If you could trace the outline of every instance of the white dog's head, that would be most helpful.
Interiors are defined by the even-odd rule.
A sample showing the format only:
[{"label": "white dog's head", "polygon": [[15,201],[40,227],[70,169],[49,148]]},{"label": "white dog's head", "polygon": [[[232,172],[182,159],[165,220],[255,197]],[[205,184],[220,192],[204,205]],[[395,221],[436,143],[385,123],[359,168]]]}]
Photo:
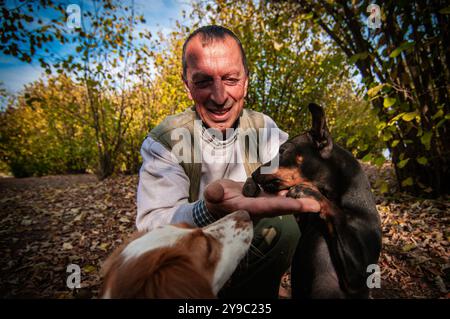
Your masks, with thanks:
[{"label": "white dog's head", "polygon": [[249,248],[253,237],[253,227],[248,213],[244,211],[237,211],[203,228],[190,228],[185,225],[166,225],[155,229],[149,232],[136,234],[135,238],[115,251],[106,261],[103,269],[104,279],[102,298],[214,298],[225,283],[230,277]]}]

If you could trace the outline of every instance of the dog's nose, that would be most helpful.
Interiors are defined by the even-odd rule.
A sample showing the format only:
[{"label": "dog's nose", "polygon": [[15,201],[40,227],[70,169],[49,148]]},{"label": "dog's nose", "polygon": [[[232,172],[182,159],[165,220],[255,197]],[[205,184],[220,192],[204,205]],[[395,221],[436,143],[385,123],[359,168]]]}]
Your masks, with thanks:
[{"label": "dog's nose", "polygon": [[231,235],[237,230],[248,230],[252,229],[252,221],[248,212],[243,210],[239,210],[229,214],[213,223],[205,227],[204,227],[203,231],[208,233],[217,235],[220,234],[227,234]]},{"label": "dog's nose", "polygon": [[242,221],[243,222],[249,222],[251,221],[250,216],[248,212],[244,210],[239,210],[229,215],[230,217],[238,222]]}]

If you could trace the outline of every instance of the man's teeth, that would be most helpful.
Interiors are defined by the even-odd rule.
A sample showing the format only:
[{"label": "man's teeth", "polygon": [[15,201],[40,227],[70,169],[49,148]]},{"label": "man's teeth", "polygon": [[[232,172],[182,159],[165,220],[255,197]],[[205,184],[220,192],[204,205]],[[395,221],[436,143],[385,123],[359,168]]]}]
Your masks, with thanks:
[{"label": "man's teeth", "polygon": [[226,113],[230,110],[224,110],[220,111],[212,111],[212,113],[221,115]]}]

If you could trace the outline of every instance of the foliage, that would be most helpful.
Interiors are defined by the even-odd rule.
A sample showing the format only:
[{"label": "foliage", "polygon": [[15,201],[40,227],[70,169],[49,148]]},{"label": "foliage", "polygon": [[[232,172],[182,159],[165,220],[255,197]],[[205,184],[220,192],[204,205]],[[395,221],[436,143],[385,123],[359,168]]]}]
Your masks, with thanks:
[{"label": "foliage", "polygon": [[[31,106],[23,101],[1,116],[14,118],[18,132],[26,130],[19,116],[31,116],[30,106],[39,107],[42,124],[60,121],[67,126],[53,128],[49,125],[38,128],[38,121],[27,126],[36,130],[47,130],[48,135],[60,134],[54,137],[21,144],[27,149],[28,159],[19,161],[23,167],[30,163],[30,156],[47,163],[55,161],[49,154],[45,161],[38,156],[44,144],[50,153],[63,154],[76,165],[60,165],[61,169],[24,169],[27,175],[48,172],[94,169],[102,179],[116,171],[137,172],[140,165],[139,148],[147,132],[167,115],[182,111],[191,105],[181,79],[181,50],[184,39],[197,26],[215,23],[230,27],[241,39],[247,55],[250,71],[250,84],[246,107],[264,112],[273,118],[281,128],[293,135],[308,128],[310,121],[305,105],[313,101],[325,107],[331,130],[336,141],[352,151],[359,158],[381,164],[384,160],[382,149],[388,147],[395,163],[400,183],[414,186],[423,185],[425,190],[442,189],[444,183],[431,184],[422,178],[426,171],[432,183],[436,169],[445,177],[446,148],[442,148],[448,117],[445,103],[427,105],[426,112],[419,102],[423,97],[411,83],[394,80],[413,76],[410,71],[399,71],[400,65],[416,61],[412,41],[397,45],[392,35],[400,30],[379,30],[376,35],[363,28],[350,28],[350,24],[365,17],[365,3],[357,1],[349,12],[345,8],[349,3],[326,3],[319,7],[307,1],[301,3],[257,1],[232,2],[228,0],[194,1],[190,12],[184,13],[189,19],[188,25],[177,24],[171,33],[153,35],[135,26],[145,21],[131,7],[113,0],[93,3],[97,10],[83,10],[83,27],[68,32],[65,23],[64,8],[53,1],[26,4],[2,13],[2,51],[28,61],[39,61],[50,75],[48,82],[35,83],[17,99],[31,102]],[[55,44],[73,46],[73,53],[61,57],[50,52],[47,59],[36,53],[39,47],[47,48]],[[9,130],[1,128],[3,146],[18,145],[19,139],[14,140],[14,127],[9,123]],[[71,78],[73,89],[62,88],[57,99],[41,92],[58,90],[56,82]],[[43,8],[57,12],[53,15],[56,22],[31,20]],[[13,33],[18,27],[17,20],[23,19],[23,32]],[[45,30],[24,27],[27,23],[36,23]],[[365,87],[366,98],[373,103],[362,100],[361,85]],[[436,95],[430,94],[433,103],[442,93],[438,89]],[[363,83],[355,80],[356,70],[361,74]],[[332,13],[345,22],[334,23]],[[50,143],[62,149],[57,151],[49,147]],[[351,46],[345,41],[357,38]],[[414,23],[399,19],[396,23]],[[425,172],[418,172],[416,166],[423,168]],[[87,148],[81,156],[80,148]],[[399,10],[393,3],[388,5]]]},{"label": "foliage", "polygon": [[[8,10],[2,9],[2,33],[5,43],[1,48],[4,53],[14,55],[27,62],[38,60],[47,73],[63,74],[72,78],[86,89],[82,91],[86,112],[78,114],[88,127],[92,128],[95,133],[97,164],[96,172],[101,179],[110,175],[116,170],[124,142],[124,138],[137,111],[129,102],[131,83],[138,77],[143,81],[148,80],[149,50],[143,42],[136,41],[135,26],[138,22],[145,22],[142,16],[135,15],[133,6],[127,6],[118,1],[91,2],[92,10],[84,10],[82,17],[82,25],[69,32],[65,22],[65,7],[53,1],[25,4]],[[53,41],[60,45],[71,45],[75,52],[61,57],[54,52],[47,58],[40,57],[36,52],[40,47],[48,45]],[[51,22],[35,21],[33,13],[39,13],[42,9],[51,10],[56,17]],[[23,23],[37,23],[40,27],[36,29],[28,26],[22,31]],[[147,32],[139,32],[139,39],[150,39],[151,35]],[[51,36],[45,36],[46,32],[50,32]]]},{"label": "foliage", "polygon": [[[65,175],[22,180],[14,179],[0,179],[0,209],[2,216],[0,227],[0,243],[2,251],[0,279],[2,286],[0,298],[98,298],[101,283],[100,270],[107,256],[130,236],[134,227],[137,176],[115,176],[99,182],[89,175]],[[383,249],[379,264],[383,272],[381,289],[372,289],[373,298],[448,298],[448,252],[449,232],[442,225],[442,221],[448,218],[449,200],[422,200],[405,195],[389,200],[376,194],[378,200],[383,230]],[[73,263],[81,267],[81,289],[71,290],[66,287],[67,266]],[[371,180],[378,178],[377,174],[385,174],[374,169],[368,171]]]},{"label": "foliage", "polygon": [[[309,102],[317,102],[325,107],[335,137],[361,158],[370,151],[378,161],[385,159],[381,157],[382,146],[372,135],[375,131],[375,117],[370,110],[370,105],[361,101],[353,92],[350,70],[346,63],[342,52],[321,30],[307,19],[292,19],[293,5],[288,3],[272,3],[264,1],[246,1],[238,2],[226,0],[202,1],[194,3],[190,19],[194,22],[193,27],[210,23],[223,25],[232,29],[240,39],[244,47],[248,61],[250,73],[250,84],[246,106],[271,116],[279,126],[292,136],[310,128],[309,112],[306,107]],[[366,114],[364,118],[358,118],[356,115]],[[347,129],[356,126],[361,130]]]},{"label": "foliage", "polygon": [[76,85],[68,78],[64,76],[54,78],[49,78],[47,84],[42,80],[28,86],[16,102],[9,105],[6,111],[1,113],[1,150],[3,162],[8,164],[14,176],[19,177],[65,173],[83,172],[92,167],[95,154],[94,131],[81,120],[87,111],[83,100],[84,88]]},{"label": "foliage", "polygon": [[386,159],[382,154],[384,146],[382,141],[377,138],[377,126],[379,121],[375,112],[369,103],[356,95],[355,94],[350,82],[339,82],[337,81],[331,84],[333,95],[327,95],[324,99],[324,104],[328,106],[327,111],[327,121],[335,141],[347,149],[352,151],[355,156],[359,159],[373,163],[379,166],[385,163]]},{"label": "foliage", "polygon": [[295,2],[297,19],[308,18],[323,29],[346,54],[350,63],[354,63],[362,77],[369,98],[375,108],[380,122],[377,126],[380,138],[385,142],[392,156],[399,185],[402,189],[416,193],[437,195],[450,193],[450,160],[449,118],[449,68],[450,58],[447,46],[449,25],[448,4],[444,1],[384,1],[381,7],[381,28],[372,30],[365,25],[368,18],[366,10],[371,1],[310,1],[305,0]]}]

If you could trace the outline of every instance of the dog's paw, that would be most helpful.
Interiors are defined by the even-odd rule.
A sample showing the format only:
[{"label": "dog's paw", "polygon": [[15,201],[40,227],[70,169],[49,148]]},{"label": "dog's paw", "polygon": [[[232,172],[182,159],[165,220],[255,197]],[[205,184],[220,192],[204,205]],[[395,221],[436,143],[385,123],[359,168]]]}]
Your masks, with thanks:
[{"label": "dog's paw", "polygon": [[331,217],[335,216],[338,209],[331,201],[318,190],[313,186],[306,184],[299,184],[290,188],[290,189],[286,196],[294,198],[312,198],[318,201],[321,207],[319,214],[320,218],[327,220],[330,216]]},{"label": "dog's paw", "polygon": [[313,188],[309,185],[303,184],[299,184],[290,188],[287,194],[287,197],[298,198],[313,198],[319,201],[323,200],[323,195],[317,190]]},{"label": "dog's paw", "polygon": [[261,190],[259,185],[251,178],[253,177],[248,177],[243,187],[243,195],[247,197],[256,197],[260,194]]}]

